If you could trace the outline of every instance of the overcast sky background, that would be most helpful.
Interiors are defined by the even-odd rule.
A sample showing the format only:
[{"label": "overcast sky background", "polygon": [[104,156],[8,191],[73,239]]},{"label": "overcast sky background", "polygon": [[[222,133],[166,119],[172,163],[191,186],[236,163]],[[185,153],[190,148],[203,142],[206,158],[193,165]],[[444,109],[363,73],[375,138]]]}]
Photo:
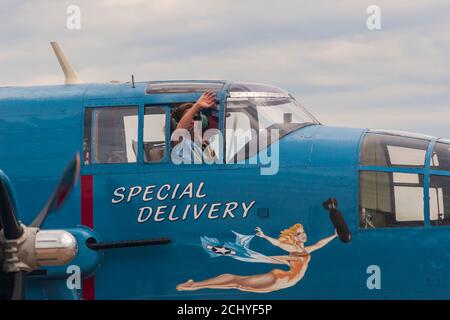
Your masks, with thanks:
[{"label": "overcast sky background", "polygon": [[[274,84],[287,89],[324,124],[358,127],[387,128],[412,131],[450,138],[450,1],[446,0],[332,0],[328,1],[308,0],[244,0],[127,0],[66,1],[38,0],[32,1],[0,0],[0,42],[0,86],[56,84],[64,83],[63,75],[48,42],[55,40],[59,42],[80,77],[86,82],[128,81],[133,73],[137,81],[173,79],[227,79]],[[366,28],[367,8],[371,4],[381,7],[382,30],[372,32]],[[66,8],[73,3],[81,8],[81,30],[68,30]]]}]

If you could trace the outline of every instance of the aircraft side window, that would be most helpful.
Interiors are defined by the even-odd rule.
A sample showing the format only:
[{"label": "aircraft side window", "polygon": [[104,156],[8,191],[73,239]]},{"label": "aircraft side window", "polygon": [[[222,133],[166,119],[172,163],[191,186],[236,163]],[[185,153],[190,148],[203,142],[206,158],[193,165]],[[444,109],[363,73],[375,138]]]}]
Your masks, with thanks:
[{"label": "aircraft side window", "polygon": [[[235,111],[231,112],[227,112],[226,117],[226,133],[225,137],[226,141],[226,162],[232,162],[237,155],[237,153],[245,147],[245,146],[250,147],[249,143],[252,139],[253,135],[255,135],[254,130],[252,130],[250,117],[246,113],[239,111]],[[250,150],[244,150],[248,154]],[[256,142],[256,138],[252,141]]]},{"label": "aircraft side window", "polygon": [[360,164],[366,166],[404,167],[414,167],[423,168],[425,165],[425,158],[429,143],[429,141],[406,137],[368,133],[365,137],[361,151],[360,160]]},{"label": "aircraft side window", "polygon": [[450,225],[450,177],[446,176],[430,175],[430,221],[431,225],[435,226]]},{"label": "aircraft side window", "polygon": [[423,175],[419,174],[409,174],[393,172],[360,171],[360,185],[360,227],[364,229],[375,228],[402,227],[407,227],[422,226],[424,223],[423,186]]},{"label": "aircraft side window", "polygon": [[166,113],[164,108],[158,107],[145,107],[143,137],[143,154],[144,162],[150,163],[153,162],[162,162],[165,158],[167,148],[166,143]]},{"label": "aircraft side window", "polygon": [[84,151],[84,164],[99,163],[107,164],[112,163],[132,163],[136,162],[136,150],[134,146],[138,138],[138,107],[127,107],[113,107],[87,108],[85,114],[85,128]]},{"label": "aircraft side window", "polygon": [[[226,163],[239,162],[249,158],[272,144],[291,132],[307,126],[320,123],[312,117],[299,103],[285,93],[277,92],[278,96],[271,96],[270,90],[267,92],[247,92],[250,88],[245,85],[239,88],[235,86],[230,89],[230,97],[227,101],[225,123]],[[231,90],[237,90],[235,93]]]},{"label": "aircraft side window", "polygon": [[[176,152],[176,157],[187,157],[183,159],[183,163],[189,163],[189,161],[202,161],[205,163],[221,163],[217,160],[222,160],[223,140],[219,127],[219,111],[214,108],[210,110],[202,110],[193,118],[192,126],[188,129],[189,133],[193,139],[193,143],[188,147],[192,149],[191,159],[182,150],[180,153]],[[195,101],[192,102],[182,103],[172,105],[170,124],[170,134],[171,140],[179,122],[187,110],[182,107],[187,104],[194,105]],[[199,124],[200,131],[196,132],[193,130],[194,126],[194,121]],[[171,145],[174,146],[174,141],[171,141]],[[181,106],[183,111],[179,112]]]},{"label": "aircraft side window", "polygon": [[431,168],[434,170],[445,170],[450,171],[450,144],[448,144],[437,142],[434,147],[432,159],[431,157]]}]

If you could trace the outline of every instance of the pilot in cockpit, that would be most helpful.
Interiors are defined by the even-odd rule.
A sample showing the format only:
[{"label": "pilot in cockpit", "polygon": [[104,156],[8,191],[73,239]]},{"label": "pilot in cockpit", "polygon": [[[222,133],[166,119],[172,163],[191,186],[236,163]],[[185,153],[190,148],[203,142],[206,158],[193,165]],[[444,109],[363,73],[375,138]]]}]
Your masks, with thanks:
[{"label": "pilot in cockpit", "polygon": [[171,138],[175,155],[182,159],[185,164],[193,161],[202,162],[203,157],[215,158],[214,151],[209,146],[208,141],[203,140],[203,132],[211,128],[217,128],[219,124],[209,123],[214,121],[213,117],[207,117],[201,110],[209,109],[216,105],[216,94],[211,91],[207,91],[194,103],[185,103],[178,106],[173,109],[171,115],[171,126],[173,132]]}]

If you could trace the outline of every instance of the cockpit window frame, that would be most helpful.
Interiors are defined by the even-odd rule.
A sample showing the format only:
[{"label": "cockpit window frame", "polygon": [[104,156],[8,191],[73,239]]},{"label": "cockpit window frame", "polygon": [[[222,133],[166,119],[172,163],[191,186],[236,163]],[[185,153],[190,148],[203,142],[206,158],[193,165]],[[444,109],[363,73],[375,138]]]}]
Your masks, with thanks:
[{"label": "cockpit window frame", "polygon": [[[143,163],[141,164],[147,165],[164,164],[169,163],[170,159],[171,148],[170,141],[170,111],[171,109],[169,105],[161,104],[144,104],[142,114],[139,115],[140,118],[139,121],[141,124],[139,128],[139,135],[138,144],[139,152],[138,163]],[[164,129],[165,137],[165,152],[163,157],[158,161],[146,161],[144,154],[145,153],[144,146],[144,142],[145,119],[147,107],[149,109],[154,108],[163,110],[165,115],[165,131]]]},{"label": "cockpit window frame", "polygon": [[[423,226],[384,228],[367,229],[361,227],[360,223],[358,223],[358,231],[368,231],[392,229],[424,229],[436,228],[437,224],[432,224],[430,221],[430,206],[431,202],[430,193],[430,177],[433,175],[450,177],[450,171],[433,170],[431,167],[431,158],[433,154],[434,147],[437,142],[448,141],[446,140],[436,138],[422,135],[409,135],[403,132],[399,134],[391,131],[381,132],[378,130],[367,130],[361,137],[358,163],[356,175],[359,177],[360,172],[367,171],[397,173],[414,174],[423,175],[423,188],[424,222]],[[386,166],[362,165],[360,162],[363,146],[366,136],[371,133],[404,137],[414,139],[420,139],[428,142],[428,147],[425,156],[425,165],[422,167],[400,166]],[[357,179],[356,198],[358,202],[358,215],[361,215],[360,182],[358,177]],[[450,228],[449,224],[448,225],[439,226],[439,228]],[[427,201],[424,199],[430,199]]]},{"label": "cockpit window frame", "polygon": [[255,108],[256,115],[252,116],[249,116],[251,129],[259,133],[256,137],[258,139],[257,144],[258,148],[252,152],[249,147],[251,141],[254,140],[253,135],[249,142],[242,148],[235,153],[232,158],[228,159],[227,149],[228,143],[226,138],[227,136],[226,132],[227,128],[226,124],[228,112],[238,112],[247,113],[250,106],[242,107],[230,106],[230,102],[247,101],[257,107],[258,107],[257,103],[249,99],[253,99],[265,98],[270,99],[290,99],[306,116],[310,118],[311,122],[300,123],[290,130],[286,132],[282,132],[279,135],[277,140],[281,139],[285,136],[290,133],[311,125],[320,125],[320,122],[313,116],[293,97],[290,94],[282,92],[249,92],[245,91],[241,92],[235,92],[231,91],[225,103],[224,128],[224,135],[225,139],[224,146],[224,158],[225,163],[230,164],[241,163],[246,161],[263,150],[270,147],[270,146],[274,141],[270,140],[262,146],[260,144],[260,135],[258,115]]}]

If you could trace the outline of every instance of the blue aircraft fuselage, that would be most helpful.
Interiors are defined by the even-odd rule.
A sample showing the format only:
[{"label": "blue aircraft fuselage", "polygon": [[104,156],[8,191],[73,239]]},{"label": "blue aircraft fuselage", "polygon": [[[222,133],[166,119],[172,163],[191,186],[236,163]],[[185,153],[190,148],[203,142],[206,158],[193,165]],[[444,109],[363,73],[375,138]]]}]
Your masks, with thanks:
[{"label": "blue aircraft fuselage", "polygon": [[[430,176],[450,177],[450,171],[433,169],[433,147],[441,140],[421,137],[427,144],[423,166],[368,165],[361,162],[361,152],[366,136],[371,132],[366,129],[341,128],[312,124],[291,132],[279,140],[279,167],[277,175],[261,175],[261,164],[246,163],[175,165],[168,159],[157,163],[145,163],[139,154],[135,163],[82,163],[80,180],[59,213],[49,216],[43,229],[63,229],[71,231],[79,241],[79,254],[68,266],[46,268],[46,274],[28,277],[29,297],[39,299],[369,299],[450,299],[450,226],[432,224],[434,206],[430,204]],[[0,167],[10,178],[15,188],[21,220],[27,225],[44,205],[66,164],[73,155],[84,150],[86,126],[85,113],[87,109],[118,106],[139,108],[139,118],[144,115],[145,106],[164,106],[197,100],[201,93],[171,93],[145,94],[147,83],[123,84],[89,84],[12,88],[0,87]],[[322,203],[329,198],[335,198],[353,237],[348,244],[335,239],[321,248],[287,265],[261,263],[259,255],[251,262],[220,255],[217,250],[227,250],[226,255],[240,254],[233,247],[222,243],[234,243],[237,235],[255,235],[255,228],[260,227],[267,236],[278,239],[281,231],[301,223],[307,238],[306,247],[334,234],[334,227]],[[380,196],[372,199],[370,195],[360,190],[362,172],[385,173],[395,177],[400,174],[421,177],[423,224],[397,227],[362,228],[361,213],[367,208],[381,213]],[[153,238],[168,238],[172,241],[166,245],[115,249],[92,252],[84,246],[85,239],[94,237],[99,242],[134,240]],[[233,285],[229,289],[208,287],[198,290],[183,290],[181,285],[191,279],[198,283],[210,279],[213,284],[219,275],[237,275],[236,281],[244,281],[240,290]],[[280,283],[263,292],[245,289],[245,277],[266,274],[278,277]],[[269,257],[287,254],[260,236],[254,236],[248,248]],[[83,275],[82,289],[69,289],[66,282],[69,265],[78,265]],[[218,94],[219,128],[223,130],[230,83],[226,82]],[[221,245],[204,245],[211,239],[219,240]],[[447,205],[450,195],[446,194],[442,203]],[[303,272],[282,273],[297,268]],[[391,194],[399,197],[400,188]]]}]

